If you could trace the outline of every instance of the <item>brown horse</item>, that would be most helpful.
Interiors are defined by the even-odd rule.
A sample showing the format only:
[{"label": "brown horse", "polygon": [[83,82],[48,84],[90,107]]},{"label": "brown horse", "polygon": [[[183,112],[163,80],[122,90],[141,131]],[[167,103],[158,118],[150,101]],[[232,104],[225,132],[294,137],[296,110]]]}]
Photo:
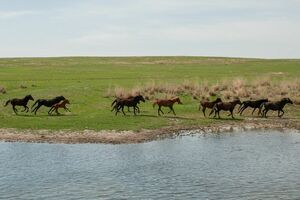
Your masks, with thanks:
[{"label": "brown horse", "polygon": [[[130,99],[136,97],[134,96],[127,96],[129,97],[124,98],[126,97],[116,97],[114,101],[112,102],[111,107],[112,107],[111,112],[115,110],[116,112],[118,108],[118,103],[119,105],[120,101],[127,99]],[[138,112],[139,114],[140,112],[140,110],[138,106],[136,104],[136,108]],[[130,111],[130,106],[127,106],[128,110],[129,113]]]},{"label": "brown horse", "polygon": [[202,107],[202,111],[205,117],[206,117],[205,111],[207,107],[208,108],[212,109],[215,104],[219,102],[222,102],[221,98],[217,98],[215,101],[211,101],[211,102],[206,100],[202,100],[200,101],[199,110],[201,109],[201,105]]},{"label": "brown horse", "polygon": [[21,99],[16,98],[12,99],[9,99],[4,106],[6,106],[10,103],[11,103],[13,110],[16,113],[14,114],[18,114],[17,111],[18,110],[14,107],[17,106],[23,106],[24,108],[24,110],[22,112],[26,111],[27,113],[29,110],[29,109],[27,105],[29,100],[34,100],[32,96],[30,95],[29,95],[25,96],[25,97]]},{"label": "brown horse", "polygon": [[[284,111],[283,110],[284,106],[288,103],[293,104],[293,102],[288,98],[284,98],[279,101],[275,102],[266,102],[261,105],[261,110],[263,107],[262,115],[263,117],[267,117],[267,113],[269,110],[278,111],[278,117],[280,117],[280,118],[284,115]],[[281,114],[279,113],[282,112]]]},{"label": "brown horse", "polygon": [[174,97],[176,98],[168,99],[156,99],[153,103],[153,107],[154,109],[155,105],[158,105],[158,114],[160,117],[160,111],[163,115],[164,113],[161,109],[162,105],[164,107],[169,107],[170,109],[171,110],[167,113],[173,112],[174,115],[176,115],[174,109],[173,110],[173,105],[176,101],[178,104],[182,104],[182,103],[179,98],[180,97]]},{"label": "brown horse", "polygon": [[62,102],[54,104],[50,109],[48,112],[48,114],[51,114],[54,110],[58,116],[60,113],[58,111],[59,108],[63,108],[67,111],[71,112],[66,106],[66,104],[70,104],[69,100],[67,99],[63,100]]},{"label": "brown horse", "polygon": [[131,98],[124,99],[120,99],[117,101],[116,102],[113,109],[117,110],[116,111],[115,115],[117,115],[118,111],[119,113],[121,108],[123,114],[126,115],[124,111],[124,106],[131,107],[135,108],[134,109],[134,115],[136,115],[136,110],[140,111],[139,110],[137,106],[137,103],[138,105],[140,101],[145,102],[145,100],[143,96],[141,95],[136,96]]},{"label": "brown horse", "polygon": [[230,116],[231,115],[234,120],[233,111],[234,109],[237,104],[241,104],[241,101],[239,99],[235,99],[237,100],[234,100],[230,102],[220,102],[214,105],[213,109],[215,113],[214,118],[215,118],[218,113],[218,117],[220,118],[220,116],[219,112],[222,110],[226,111],[230,111],[230,114],[227,116]]}]

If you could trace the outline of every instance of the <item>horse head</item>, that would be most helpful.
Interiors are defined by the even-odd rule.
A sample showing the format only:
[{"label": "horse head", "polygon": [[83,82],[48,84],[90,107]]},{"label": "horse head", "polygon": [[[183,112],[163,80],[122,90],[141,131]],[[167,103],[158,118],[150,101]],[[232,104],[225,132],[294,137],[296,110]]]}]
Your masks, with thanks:
[{"label": "horse head", "polygon": [[215,103],[222,102],[221,98],[217,98],[215,101]]},{"label": "horse head", "polygon": [[289,98],[284,98],[283,97],[282,102],[287,103],[293,104],[292,100]]},{"label": "horse head", "polygon": [[135,101],[136,99],[139,103],[139,101],[145,102],[145,100],[143,96],[141,95],[139,95],[135,97]]},{"label": "horse head", "polygon": [[242,103],[239,98],[238,98],[234,100],[233,103],[241,105]]},{"label": "horse head", "polygon": [[177,97],[174,99],[175,101],[176,102],[179,104],[183,104],[180,99],[181,98]]},{"label": "horse head", "polygon": [[65,100],[65,97],[63,96],[58,96],[54,99],[60,100],[58,101]]},{"label": "horse head", "polygon": [[34,101],[34,97],[33,99],[32,95],[27,95],[25,98],[29,100],[30,100]]}]

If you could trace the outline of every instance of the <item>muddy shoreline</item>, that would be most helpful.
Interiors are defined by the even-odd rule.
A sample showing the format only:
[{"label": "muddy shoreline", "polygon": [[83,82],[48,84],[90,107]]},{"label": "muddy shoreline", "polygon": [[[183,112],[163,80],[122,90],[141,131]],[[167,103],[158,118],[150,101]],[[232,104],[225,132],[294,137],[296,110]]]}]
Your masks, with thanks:
[{"label": "muddy shoreline", "polygon": [[289,129],[300,131],[300,120],[296,119],[264,119],[250,118],[239,121],[232,121],[226,120],[217,122],[209,125],[189,126],[178,126],[166,127],[154,130],[142,130],[137,132],[131,131],[98,131],[88,130],[80,131],[62,130],[58,131],[38,130],[34,130],[0,129],[0,141],[9,142],[23,142],[46,143],[64,143],[68,144],[79,143],[94,143],[119,144],[140,143],[145,142],[184,135],[199,133],[216,133],[240,131],[255,130],[278,130],[283,131]]}]

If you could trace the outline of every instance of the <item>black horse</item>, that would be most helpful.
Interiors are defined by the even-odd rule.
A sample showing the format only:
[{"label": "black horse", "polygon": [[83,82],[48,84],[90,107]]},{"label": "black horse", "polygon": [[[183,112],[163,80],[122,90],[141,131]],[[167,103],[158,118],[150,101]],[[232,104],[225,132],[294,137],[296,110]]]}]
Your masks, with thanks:
[{"label": "black horse", "polygon": [[27,105],[29,100],[34,100],[32,96],[30,95],[25,96],[24,98],[20,99],[16,98],[8,100],[4,106],[6,106],[10,103],[11,103],[13,110],[16,113],[14,114],[18,114],[17,112],[17,108],[16,110],[15,106],[23,106],[24,108],[24,110],[22,112],[26,111],[27,113],[29,110],[29,109]]},{"label": "black horse", "polygon": [[[31,109],[32,111],[30,112],[34,112],[36,115],[36,113],[41,106],[51,107],[55,104],[61,102],[59,101],[65,100],[65,97],[61,96],[58,96],[52,99],[38,99],[33,105]],[[34,106],[37,104],[37,105],[35,108]]]},{"label": "black horse", "polygon": [[[283,110],[284,106],[288,103],[293,104],[293,102],[288,98],[284,98],[279,101],[275,102],[266,102],[261,105],[261,109],[264,108],[262,112],[262,116],[265,117],[267,117],[267,113],[269,110],[278,111],[278,117],[280,117],[280,118],[284,115],[284,111]],[[279,113],[282,112],[281,114]]]},{"label": "black horse", "polygon": [[131,107],[135,108],[134,109],[134,115],[136,115],[136,110],[140,110],[137,107],[137,103],[138,105],[140,101],[145,102],[145,100],[143,96],[141,95],[140,95],[130,98],[120,100],[115,103],[116,112],[115,115],[117,115],[118,111],[119,113],[121,108],[123,114],[126,115],[124,111],[124,106]]},{"label": "black horse", "polygon": [[247,109],[249,107],[254,108],[252,112],[252,116],[256,109],[259,109],[258,116],[261,112],[261,111],[260,107],[262,103],[268,102],[268,99],[262,99],[253,101],[251,100],[243,101],[239,109],[238,114],[239,112],[241,116],[245,109]]}]

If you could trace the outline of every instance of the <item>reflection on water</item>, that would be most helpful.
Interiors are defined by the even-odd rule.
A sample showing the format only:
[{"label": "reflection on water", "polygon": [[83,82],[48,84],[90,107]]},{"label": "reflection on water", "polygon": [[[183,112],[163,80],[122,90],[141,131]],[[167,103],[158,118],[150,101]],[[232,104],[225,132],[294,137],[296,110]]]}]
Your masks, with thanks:
[{"label": "reflection on water", "polygon": [[279,133],[247,132],[241,133],[212,134],[189,136],[141,144],[119,145],[89,144],[39,144],[17,143],[0,143],[0,199],[136,199],[262,199],[271,198],[295,199],[300,198],[300,133]]}]

